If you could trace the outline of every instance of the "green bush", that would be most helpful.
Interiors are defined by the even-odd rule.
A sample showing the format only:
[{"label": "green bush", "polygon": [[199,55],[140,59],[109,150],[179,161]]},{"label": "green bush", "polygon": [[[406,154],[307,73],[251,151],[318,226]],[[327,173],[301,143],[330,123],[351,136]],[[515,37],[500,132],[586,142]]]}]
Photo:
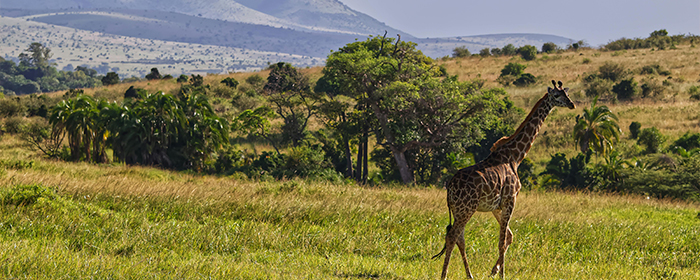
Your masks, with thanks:
[{"label": "green bush", "polygon": [[662,69],[660,65],[656,64],[650,64],[652,65],[647,65],[642,67],[639,72],[644,75],[652,75],[656,74],[666,76],[670,75],[672,73],[668,70]]},{"label": "green bush", "polygon": [[700,100],[700,86],[694,85],[696,86],[691,86],[688,90],[689,96],[690,94],[690,99],[696,100]]},{"label": "green bush", "polygon": [[27,123],[27,122],[24,117],[13,116],[15,117],[6,118],[5,121],[3,129],[4,132],[14,134],[19,133],[23,130]]},{"label": "green bush", "polygon": [[553,53],[558,51],[559,49],[559,48],[555,43],[551,42],[546,42],[548,43],[544,43],[541,49],[543,53]]},{"label": "green bush", "polygon": [[176,82],[179,83],[184,83],[188,82],[189,78],[187,75],[183,74],[182,74],[177,78]]},{"label": "green bush", "polygon": [[533,60],[536,58],[537,52],[537,48],[534,46],[530,45],[526,45],[519,48],[518,48],[517,52],[523,59],[529,61],[529,60]]},{"label": "green bush", "polygon": [[667,89],[662,85],[658,83],[658,81],[649,79],[651,80],[647,80],[641,85],[642,95],[643,98],[649,97],[653,97],[662,96],[664,95]]},{"label": "green bush", "polygon": [[596,75],[590,75],[584,79],[584,89],[586,97],[593,97],[598,96],[606,98],[610,96],[612,91],[613,82],[609,80],[601,78]]},{"label": "green bush", "polygon": [[19,98],[4,98],[0,100],[0,117],[9,118],[7,117],[23,116],[26,110],[25,106],[20,102]]},{"label": "green bush", "polygon": [[117,84],[120,82],[120,79],[117,73],[113,72],[108,72],[101,80],[103,85],[107,86]]},{"label": "green bush", "polygon": [[452,57],[455,58],[461,58],[470,56],[471,54],[467,47],[465,46],[461,46],[459,47],[455,47],[457,48],[453,49]]},{"label": "green bush", "polygon": [[523,74],[513,82],[514,85],[519,86],[528,86],[536,83],[537,82],[537,78],[533,75],[529,73],[525,73]]},{"label": "green bush", "polygon": [[630,124],[629,128],[630,132],[630,138],[633,139],[637,139],[640,133],[641,125],[641,123],[634,121]]},{"label": "green bush", "polygon": [[501,71],[500,77],[504,76],[509,75],[516,77],[516,78],[523,74],[524,70],[527,66],[517,63],[508,63]]},{"label": "green bush", "polygon": [[615,82],[619,81],[626,77],[628,73],[622,65],[618,63],[610,62],[606,62],[599,67],[599,77],[605,79]]},{"label": "green bush", "polygon": [[650,128],[646,128],[641,131],[638,137],[637,142],[639,145],[644,147],[646,153],[658,153],[661,145],[665,142],[666,138],[655,126]]},{"label": "green bush", "polygon": [[675,141],[673,142],[672,147],[679,147],[684,148],[684,149],[689,151],[693,149],[700,148],[700,133],[694,133],[686,132],[686,133]]},{"label": "green bush", "polygon": [[630,79],[625,79],[616,84],[612,88],[612,92],[616,94],[618,100],[629,100],[633,99],[639,93],[638,84],[633,78],[628,78]]},{"label": "green bush", "polygon": [[235,79],[231,77],[227,77],[221,81],[221,83],[231,88],[236,89],[239,84],[239,82]]},{"label": "green bush", "polygon": [[150,73],[145,76],[145,78],[149,80],[153,80],[162,79],[162,77],[157,68],[152,68]]},{"label": "green bush", "polygon": [[505,56],[513,56],[517,54],[518,54],[517,50],[514,45],[510,44],[508,44],[501,49],[501,54]]},{"label": "green bush", "polygon": [[490,50],[489,48],[485,48],[481,50],[480,49],[479,55],[482,57],[487,57],[491,55]]}]

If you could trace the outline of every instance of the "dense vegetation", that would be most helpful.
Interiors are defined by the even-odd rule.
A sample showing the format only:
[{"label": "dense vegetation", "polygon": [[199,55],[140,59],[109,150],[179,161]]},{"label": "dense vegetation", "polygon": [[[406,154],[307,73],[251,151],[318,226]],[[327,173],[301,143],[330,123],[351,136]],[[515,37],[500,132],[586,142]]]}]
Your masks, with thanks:
[{"label": "dense vegetation", "polygon": [[[147,77],[148,81],[172,81],[179,85],[168,92],[152,92],[132,86],[121,94],[112,90],[90,97],[75,89],[54,98],[43,95],[0,101],[0,114],[6,117],[5,131],[22,134],[24,139],[49,157],[72,161],[119,162],[209,173],[230,174],[243,178],[272,178],[315,177],[333,181],[352,179],[361,183],[402,182],[406,184],[439,185],[457,170],[484,158],[491,144],[500,137],[510,134],[525,114],[502,88],[484,86],[489,81],[479,78],[464,80],[450,74],[447,68],[421,54],[412,43],[381,36],[349,44],[329,55],[326,67],[313,78],[286,62],[269,65],[267,78],[254,73],[241,81],[229,76],[206,85],[201,75],[170,77],[153,68]],[[635,70],[609,60],[582,77],[583,93],[592,102],[569,128],[570,141],[578,145],[579,154],[553,153],[539,160],[539,165],[528,160],[520,168],[523,185],[529,188],[580,189],[639,193],[657,196],[698,200],[700,192],[695,176],[698,163],[696,147],[679,138],[685,145],[664,146],[665,136],[656,127],[636,127],[639,137],[634,139],[638,152],[620,151],[621,131],[618,116],[604,102],[631,101],[663,97],[669,90],[667,80],[658,85],[653,77],[671,75],[659,64]],[[497,82],[506,87],[513,85],[526,89],[538,84],[537,76],[524,72],[528,65],[510,61],[500,71]],[[547,44],[545,48],[550,54],[567,52]],[[24,125],[23,116],[41,117]],[[641,86],[634,79],[640,75],[645,77]],[[526,51],[513,48],[512,56]],[[267,152],[256,150],[264,146],[270,147]],[[684,139],[695,139],[690,131]],[[581,50],[570,45],[569,50]]]},{"label": "dense vegetation", "polygon": [[[28,94],[42,92],[49,92],[79,88],[88,88],[102,86],[102,77],[98,76],[96,70],[87,68],[79,65],[74,71],[58,71],[49,61],[52,55],[50,49],[38,43],[32,43],[25,51],[19,55],[19,64],[17,65],[14,61],[5,59],[0,56],[0,92],[6,95],[20,94]],[[111,80],[104,84],[110,84]]]}]

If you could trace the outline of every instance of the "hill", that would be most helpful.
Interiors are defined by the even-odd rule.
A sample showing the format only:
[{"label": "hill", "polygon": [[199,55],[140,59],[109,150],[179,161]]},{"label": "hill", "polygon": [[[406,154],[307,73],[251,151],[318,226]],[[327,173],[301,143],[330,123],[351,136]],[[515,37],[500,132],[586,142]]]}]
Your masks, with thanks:
[{"label": "hill", "polygon": [[[3,47],[5,58],[14,58],[33,41],[44,44],[54,50],[56,62],[61,69],[76,61],[105,73],[104,69],[119,68],[121,77],[145,75],[152,67],[175,69],[174,75],[206,72],[247,71],[264,68],[270,63],[281,61],[290,62],[299,67],[321,65],[329,52],[357,39],[363,39],[370,35],[379,36],[385,33],[393,37],[401,33],[402,39],[415,42],[426,55],[436,58],[450,55],[455,47],[468,47],[473,53],[485,48],[502,47],[510,43],[517,46],[528,44],[539,46],[546,42],[553,42],[562,46],[573,40],[556,36],[532,34],[504,34],[447,38],[416,38],[399,30],[394,29],[366,15],[351,9],[336,0],[211,1],[204,4],[198,1],[187,0],[167,1],[75,1],[71,0],[51,1],[33,1],[29,7],[26,1],[9,0],[0,5],[0,15],[5,16],[0,24],[7,26],[12,25],[16,32],[10,32],[5,41],[14,43]],[[92,50],[74,57],[73,38],[68,29],[50,31],[56,33],[66,33],[59,42],[47,39],[51,34],[38,35],[34,29],[52,30],[57,26],[95,33],[78,37],[85,49],[98,49],[102,46],[118,43],[104,38],[115,35],[124,40],[141,44],[139,39],[175,42],[184,49],[169,55],[147,45],[140,47],[138,53],[125,53],[126,59],[116,52],[111,55],[102,51],[100,57],[92,56]],[[191,59],[180,54],[199,48],[216,49],[218,54],[226,54],[215,58]],[[196,67],[185,66],[183,62],[193,62],[201,65]],[[30,24],[26,26],[20,21],[47,24],[43,25]],[[23,33],[34,37],[31,42]],[[56,50],[70,45],[69,50]],[[133,59],[138,56],[149,57],[142,59]],[[92,40],[82,40],[90,36]],[[101,61],[96,63],[89,58]]]}]

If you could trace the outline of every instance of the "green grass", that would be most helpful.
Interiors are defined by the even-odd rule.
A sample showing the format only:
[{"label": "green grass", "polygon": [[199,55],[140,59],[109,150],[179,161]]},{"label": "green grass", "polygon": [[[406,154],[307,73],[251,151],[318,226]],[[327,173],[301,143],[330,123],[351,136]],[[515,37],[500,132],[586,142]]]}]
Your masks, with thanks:
[{"label": "green grass", "polygon": [[[78,164],[48,161],[37,157],[10,137],[0,142],[0,187],[0,278],[197,279],[438,279],[443,262],[429,259],[442,248],[447,217],[444,190],[432,188],[362,187],[301,180],[277,182],[238,181],[231,178],[195,175],[142,167]],[[515,239],[506,256],[506,278],[514,279],[691,279],[700,277],[699,205],[634,197],[581,193],[521,192],[511,225]],[[485,279],[496,259],[497,225],[490,213],[478,213],[466,227],[467,254],[476,279]],[[448,276],[452,279],[465,277],[459,254],[455,249]]]}]

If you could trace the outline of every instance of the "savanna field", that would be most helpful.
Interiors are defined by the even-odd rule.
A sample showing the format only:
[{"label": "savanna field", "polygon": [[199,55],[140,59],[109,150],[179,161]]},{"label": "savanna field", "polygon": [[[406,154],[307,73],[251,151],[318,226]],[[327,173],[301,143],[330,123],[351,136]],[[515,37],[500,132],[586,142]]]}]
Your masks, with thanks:
[{"label": "savanna field", "polygon": [[[13,279],[358,279],[438,279],[443,260],[430,260],[442,248],[448,217],[444,190],[439,183],[409,187],[393,183],[358,185],[351,180],[331,181],[316,179],[250,179],[238,173],[218,175],[112,163],[98,164],[48,159],[16,134],[4,133],[0,139],[0,278]],[[505,272],[507,279],[700,279],[700,205],[696,201],[624,192],[554,190],[536,185],[520,192],[510,227],[516,236],[506,255]],[[617,115],[622,133],[616,147],[624,159],[642,158],[642,149],[629,135],[629,125],[635,120],[645,127],[655,127],[668,139],[664,147],[687,132],[700,133],[700,102],[692,97],[691,88],[700,85],[700,48],[687,44],[663,50],[644,49],[613,51],[586,49],[538,55],[535,60],[525,61],[518,56],[476,57],[441,59],[436,62],[460,80],[484,79],[484,87],[500,87],[499,75],[506,64],[514,62],[528,66],[523,70],[539,78],[536,84],[524,87],[506,86],[507,97],[527,113],[553,80],[562,80],[577,106],[575,110],[556,109],[548,118],[528,157],[534,161],[536,174],[542,172],[553,154],[560,152],[570,157],[579,153],[571,135],[577,116],[592,103],[584,91],[584,78],[609,62],[622,65],[636,81],[663,84],[663,93],[630,101],[599,99]],[[497,257],[498,225],[490,213],[477,213],[466,226],[465,237],[470,268],[477,279],[486,279]],[[227,119],[237,115],[239,109],[231,106],[219,81],[230,76],[241,82],[256,74],[265,77],[268,72],[223,74],[203,77],[217,95],[212,97],[215,112]],[[179,86],[175,80],[143,81],[84,90],[89,96],[119,97],[132,85],[150,91],[176,92]],[[448,278],[458,279],[466,277],[457,249],[452,256]],[[239,146],[259,152],[273,150],[265,141],[240,142]],[[645,74],[641,69],[651,64],[669,72],[664,75]],[[321,67],[300,70],[314,81],[322,76]],[[592,163],[604,162],[605,158],[593,156]],[[309,129],[323,126],[316,120]],[[46,94],[61,97],[65,91]],[[370,172],[379,169],[372,164]]]}]

